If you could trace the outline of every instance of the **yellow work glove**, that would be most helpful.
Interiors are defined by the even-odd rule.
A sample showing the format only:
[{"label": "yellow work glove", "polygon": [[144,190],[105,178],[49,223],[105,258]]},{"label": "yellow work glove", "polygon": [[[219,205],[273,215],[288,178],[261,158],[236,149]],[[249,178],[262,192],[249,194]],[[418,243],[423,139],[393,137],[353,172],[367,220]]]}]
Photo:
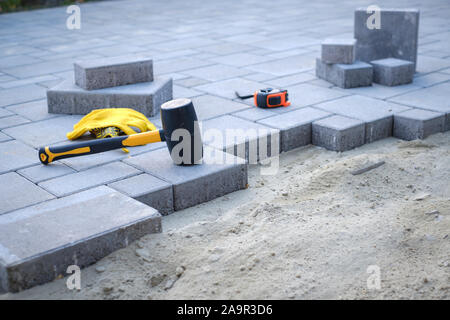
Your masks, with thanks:
[{"label": "yellow work glove", "polygon": [[140,132],[153,131],[158,129],[141,113],[129,108],[109,108],[105,109],[97,109],[92,111],[81,119],[78,123],[74,125],[74,131],[67,133],[67,138],[71,140],[77,139],[89,131],[94,135],[100,129],[112,127],[115,127],[121,130],[124,134],[129,135],[137,133],[132,127],[138,128]]}]

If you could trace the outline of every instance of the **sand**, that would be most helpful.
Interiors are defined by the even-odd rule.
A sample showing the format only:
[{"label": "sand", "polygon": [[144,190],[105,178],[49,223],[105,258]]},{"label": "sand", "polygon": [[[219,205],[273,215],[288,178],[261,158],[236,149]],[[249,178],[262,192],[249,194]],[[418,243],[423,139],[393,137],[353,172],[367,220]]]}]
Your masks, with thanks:
[{"label": "sand", "polygon": [[[67,290],[65,278],[15,294],[2,295],[3,299],[286,299],[450,299],[450,132],[431,136],[427,140],[407,142],[391,138],[367,145],[348,152],[337,153],[310,146],[280,155],[280,170],[276,176],[261,176],[261,166],[252,166],[249,170],[249,188],[163,218],[164,233],[147,236],[125,248],[112,254],[90,267],[81,271],[81,291]],[[351,171],[379,161],[386,161],[381,166],[359,175],[352,175]],[[380,287],[376,287],[376,274],[368,274],[372,270],[379,270]]]}]

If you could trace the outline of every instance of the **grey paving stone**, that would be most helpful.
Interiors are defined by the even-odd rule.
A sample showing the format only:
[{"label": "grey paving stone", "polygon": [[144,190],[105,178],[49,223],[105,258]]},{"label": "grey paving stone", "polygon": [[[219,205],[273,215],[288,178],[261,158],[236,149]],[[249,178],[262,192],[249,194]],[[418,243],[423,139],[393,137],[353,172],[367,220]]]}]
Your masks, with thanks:
[{"label": "grey paving stone", "polygon": [[297,74],[283,77],[281,77],[265,81],[269,84],[276,87],[280,87],[282,88],[286,86],[289,86],[297,84],[302,83],[316,79],[317,78],[313,75],[309,73],[305,72]]},{"label": "grey paving stone", "polygon": [[[58,161],[78,171],[82,171],[124,159],[129,155],[121,149],[117,149],[109,151],[90,155],[83,156],[64,159]],[[55,144],[56,145],[65,145],[69,143],[65,140],[64,142]],[[77,143],[74,140],[73,143]],[[132,148],[126,149],[128,150]]]},{"label": "grey paving stone", "polygon": [[252,33],[243,33],[243,32],[242,28],[239,28],[239,34],[232,34],[231,36],[221,39],[224,41],[239,43],[244,44],[250,44],[253,42],[262,41],[266,39],[267,41],[267,36],[260,35]]},{"label": "grey paving stone", "polygon": [[97,167],[92,168],[87,170],[52,179],[39,183],[40,186],[58,197],[62,197],[94,187],[110,183],[136,175],[140,173],[140,171],[121,162],[112,163]]},{"label": "grey paving stone", "polygon": [[416,109],[412,109],[401,113],[394,115],[394,125],[393,134],[395,137],[407,140],[423,139],[432,134],[444,131],[445,127],[445,114],[426,110]]},{"label": "grey paving stone", "polygon": [[[130,152],[126,153],[121,149],[112,150],[105,152],[77,157],[63,159],[59,162],[61,162],[74,169],[78,171],[86,170],[91,168],[109,163],[127,158],[131,156],[157,149],[162,147],[166,147],[166,142],[155,143],[149,144],[142,146],[129,147],[126,149]],[[80,141],[85,141],[88,139],[79,139],[72,141],[66,141],[54,144],[57,145],[66,145],[72,143],[77,143]]]},{"label": "grey paving stone", "polygon": [[253,106],[245,110],[233,113],[232,115],[240,118],[254,122],[265,118],[276,116],[278,113],[274,112],[269,109],[265,109],[259,108]]},{"label": "grey paving stone", "polygon": [[0,253],[0,269],[1,273],[0,291],[8,291],[15,292],[51,281],[61,275],[65,276],[69,265],[76,265],[82,268],[92,264],[116,250],[125,247],[130,243],[147,234],[161,232],[161,216],[156,210],[115,191],[103,186],[61,199],[57,199],[16,211],[0,216],[0,246],[5,249]]},{"label": "grey paving stone", "polygon": [[9,140],[13,140],[12,139],[11,137],[7,135],[2,132],[0,132],[0,142],[4,142]]},{"label": "grey paving stone", "polygon": [[38,58],[33,57],[26,55],[10,55],[12,56],[7,56],[3,57],[0,61],[0,69],[2,69],[10,67],[18,66],[30,64],[42,62],[42,60]]},{"label": "grey paving stone", "polygon": [[73,127],[83,116],[67,116],[63,117],[58,117],[41,121],[29,123],[6,129],[2,130],[12,137],[36,148],[67,140],[66,135],[69,132],[73,130]]},{"label": "grey paving stone", "polygon": [[237,53],[224,56],[220,56],[215,58],[211,58],[210,60],[218,63],[237,67],[241,67],[256,64],[273,60],[273,58],[268,57],[254,54],[250,53],[242,52],[241,53]]},{"label": "grey paving stone", "polygon": [[21,44],[19,45],[10,45],[6,47],[2,47],[0,50],[0,56],[16,55],[23,54],[27,54],[38,51],[34,48],[26,45]]},{"label": "grey paving stone", "polygon": [[86,90],[92,90],[125,85],[153,81],[153,63],[151,59],[139,56],[129,55],[125,56],[78,61],[74,63],[75,80],[75,84]]},{"label": "grey paving stone", "polygon": [[209,95],[203,95],[196,97],[192,98],[193,103],[196,111],[197,116],[199,120],[205,120],[216,117],[222,115],[231,113],[242,110],[249,109],[249,106],[240,102],[232,101],[215,96]]},{"label": "grey paving stone", "polygon": [[428,73],[437,71],[442,70],[444,70],[450,66],[450,60],[448,59],[442,59],[423,55],[419,55],[418,57],[416,69],[417,69],[417,72],[424,73]]},{"label": "grey paving stone", "polygon": [[255,164],[260,161],[272,156],[279,154],[280,141],[279,130],[229,115],[226,115],[201,122],[202,137],[204,144],[245,159],[251,164]]},{"label": "grey paving stone", "polygon": [[13,140],[0,143],[0,174],[3,173],[20,169],[40,163],[37,152],[36,150],[26,145],[21,142],[16,140]]},{"label": "grey paving stone", "polygon": [[76,86],[72,80],[68,80],[53,88],[47,91],[48,109],[49,113],[82,114],[86,114],[95,109],[102,108],[116,108],[125,107],[134,109],[142,113],[147,116],[154,116],[159,112],[161,104],[172,99],[172,80],[165,78],[156,78],[155,81],[128,85],[124,86],[87,91]]},{"label": "grey paving stone", "polygon": [[204,93],[200,91],[193,88],[188,88],[177,85],[173,85],[173,99],[184,98],[190,98],[198,96],[203,94]]},{"label": "grey paving stone", "polygon": [[12,116],[14,115],[14,113],[9,111],[8,110],[4,108],[0,108],[0,118]]},{"label": "grey paving stone", "polygon": [[413,80],[414,84],[421,87],[429,87],[436,84],[445,82],[450,80],[450,74],[441,73],[435,72],[427,74],[415,76]]},{"label": "grey paving stone", "polygon": [[175,85],[183,86],[184,87],[189,88],[205,84],[210,82],[204,79],[201,79],[193,77],[188,77],[190,78],[186,78],[173,81]]},{"label": "grey paving stone", "polygon": [[283,108],[276,108],[271,111],[281,113],[290,112],[292,108],[298,108],[311,105],[345,96],[347,92],[341,92],[318,86],[307,83],[287,87],[289,98],[291,102],[291,106]]},{"label": "grey paving stone", "polygon": [[209,39],[205,37],[197,37],[191,34],[187,39],[177,39],[170,41],[164,41],[151,46],[161,50],[170,51],[175,51],[181,49],[190,48],[194,48],[198,46],[206,46],[219,43],[213,39]]},{"label": "grey paving stone", "polygon": [[357,61],[351,64],[330,64],[324,63],[321,59],[317,58],[316,61],[316,76],[320,78],[330,82],[342,88],[351,88],[367,86],[371,86],[372,82],[373,73],[373,69],[371,65],[360,61]]},{"label": "grey paving stone", "polygon": [[411,92],[422,88],[414,84],[415,83],[396,86],[390,87],[377,84],[373,83],[372,86],[354,88],[344,89],[338,87],[334,87],[333,90],[338,90],[345,93],[350,94],[356,94],[381,99],[386,99],[403,94],[407,92]]},{"label": "grey paving stone", "polygon": [[269,74],[256,72],[243,76],[242,78],[253,81],[262,82],[264,82],[271,79],[277,78],[277,76],[272,75],[274,74]]},{"label": "grey paving stone", "polygon": [[211,81],[216,81],[233,78],[241,76],[252,73],[252,71],[247,70],[243,69],[239,69],[231,66],[217,65],[211,65],[213,66],[202,67],[184,71],[182,72],[191,76],[204,79]]},{"label": "grey paving stone", "polygon": [[[288,50],[278,51],[271,53],[270,53],[265,56],[270,57],[276,59],[280,59],[292,56],[305,54],[306,53],[310,53],[313,51],[310,46],[309,48],[296,48]],[[317,51],[318,52],[320,51],[320,46],[318,46],[319,48]]]},{"label": "grey paving stone", "polygon": [[319,39],[306,36],[302,35],[297,36],[287,37],[280,35],[276,38],[271,40],[272,41],[262,40],[257,42],[253,42],[252,45],[260,47],[268,50],[279,51],[289,50],[294,48],[314,45],[315,44],[321,44]]},{"label": "grey paving stone", "polygon": [[235,78],[236,79],[231,79],[219,81],[204,85],[198,86],[197,85],[196,89],[219,96],[226,98],[234,99],[236,98],[235,91],[237,91],[241,94],[250,94],[254,92],[259,89],[269,87],[262,83],[243,79]]},{"label": "grey paving stone", "polygon": [[174,212],[172,184],[148,174],[145,173],[140,175],[121,180],[108,185],[108,186],[158,210],[161,214],[166,215]]},{"label": "grey paving stone", "polygon": [[51,75],[42,75],[44,76],[33,77],[25,79],[18,80],[14,80],[3,82],[0,83],[0,88],[5,88],[5,89],[17,87],[31,84],[35,84],[48,81],[53,81],[59,79],[55,76]]},{"label": "grey paving stone", "polygon": [[301,146],[311,144],[312,140],[311,135],[312,135],[311,124],[313,121],[321,119],[331,115],[330,113],[310,107],[306,107],[301,109],[260,120],[257,122],[280,130],[281,140],[281,151],[285,152]]},{"label": "grey paving stone", "polygon": [[111,57],[121,55],[133,54],[137,54],[145,50],[142,48],[144,47],[131,45],[127,43],[126,45],[122,43],[121,44],[106,46],[99,47],[91,50],[89,50],[95,54],[102,56]]},{"label": "grey paving stone", "polygon": [[363,145],[365,140],[365,125],[362,121],[338,115],[334,115],[314,122],[312,124],[312,144],[323,147],[329,150],[338,151],[345,151]]},{"label": "grey paving stone", "polygon": [[355,62],[356,39],[352,39],[328,38],[322,42],[321,49],[321,60],[326,63],[351,64]]},{"label": "grey paving stone", "polygon": [[54,198],[54,196],[44,190],[18,174],[14,172],[0,174],[0,199],[2,204],[0,207],[0,216],[8,212],[15,210],[41,202]]},{"label": "grey paving stone", "polygon": [[389,100],[392,101],[411,106],[429,110],[446,114],[446,118],[445,131],[450,130],[450,101],[449,97],[450,87],[450,83],[446,82],[446,83],[439,84],[431,87],[407,93],[394,97]]},{"label": "grey paving stone", "polygon": [[439,71],[442,73],[446,74],[450,74],[450,68],[446,68],[446,69]]},{"label": "grey paving stone", "polygon": [[298,73],[310,70],[314,68],[315,58],[312,54],[302,54],[304,55],[299,55],[287,57],[288,58],[274,60],[252,65],[245,68],[255,71],[272,74],[280,76],[284,76]]},{"label": "grey paving stone", "polygon": [[422,54],[431,57],[439,58],[443,58],[443,59],[447,58],[450,54],[449,52],[438,51],[434,50],[427,50],[422,46],[421,47],[418,51],[419,55]]},{"label": "grey paving stone", "polygon": [[352,95],[324,103],[318,104],[315,107],[334,113],[351,118],[361,120],[365,122],[365,143],[369,143],[374,141],[392,136],[393,120],[392,115],[401,112],[411,109],[408,107],[380,100],[362,96]]},{"label": "grey paving stone", "polygon": [[[205,146],[203,163],[199,165],[187,166],[178,166],[174,164],[167,149],[160,149],[131,158],[124,161],[152,175],[167,181],[173,185],[174,207],[175,211],[179,210],[212,200],[223,195],[246,188],[248,182],[247,171],[247,166],[244,160],[238,158],[230,155],[226,155],[220,151]],[[228,161],[224,162],[225,157]]]},{"label": "grey paving stone", "polygon": [[51,80],[47,81],[39,82],[37,84],[48,89],[50,89],[56,86],[65,80],[59,79],[57,80]]},{"label": "grey paving stone", "polygon": [[43,120],[55,117],[59,115],[53,114],[49,114],[48,111],[47,103],[46,99],[42,99],[44,100],[39,100],[26,103],[17,104],[6,108],[6,109],[15,113],[25,118],[35,121]]},{"label": "grey paving stone", "polygon": [[227,55],[235,53],[239,53],[251,50],[255,48],[255,47],[243,44],[238,43],[226,42],[221,42],[221,43],[203,47],[199,48],[200,51],[202,51],[214,54],[221,55]]},{"label": "grey paving stone", "polygon": [[16,171],[21,175],[25,177],[35,183],[37,183],[57,177],[76,172],[73,169],[61,163],[56,162],[48,165],[43,165],[41,164]]},{"label": "grey paving stone", "polygon": [[199,59],[189,58],[181,58],[179,59],[174,59],[162,61],[155,63],[154,68],[154,72],[156,76],[170,73],[183,71],[185,70],[192,69],[204,66],[214,64],[208,61],[203,61]]},{"label": "grey paving stone", "polygon": [[4,84],[10,82],[8,81],[12,81],[16,80],[16,78],[6,75],[2,75],[4,74],[0,75],[0,84]]},{"label": "grey paving stone", "polygon": [[72,69],[72,63],[73,63],[72,59],[63,59],[59,60],[55,60],[37,63],[32,63],[34,64],[1,69],[8,74],[18,78],[23,78],[54,73],[59,72],[66,71]]},{"label": "grey paving stone", "polygon": [[8,106],[10,105],[22,103],[45,98],[45,88],[39,86],[32,84],[34,85],[29,85],[18,87],[0,90],[0,107]]},{"label": "grey paving stone", "polygon": [[391,58],[384,58],[386,59],[375,60],[370,62],[373,68],[373,82],[388,86],[393,86],[411,83],[415,72],[413,63],[409,61],[399,59]]},{"label": "grey paving stone", "polygon": [[356,48],[356,59],[367,62],[391,57],[411,61],[416,65],[419,27],[419,10],[415,9],[381,9],[380,14],[380,20],[381,24],[380,29],[368,29],[367,22],[373,13],[367,13],[367,8],[360,8],[355,10],[354,21],[354,36],[357,41]]},{"label": "grey paving stone", "polygon": [[306,83],[310,84],[323,87],[326,88],[331,88],[335,85],[325,80],[321,79],[317,79],[312,81],[310,81]]},{"label": "grey paving stone", "polygon": [[0,118],[0,129],[3,129],[16,126],[22,124],[29,122],[31,121],[29,120],[17,115],[13,115],[11,116]]}]

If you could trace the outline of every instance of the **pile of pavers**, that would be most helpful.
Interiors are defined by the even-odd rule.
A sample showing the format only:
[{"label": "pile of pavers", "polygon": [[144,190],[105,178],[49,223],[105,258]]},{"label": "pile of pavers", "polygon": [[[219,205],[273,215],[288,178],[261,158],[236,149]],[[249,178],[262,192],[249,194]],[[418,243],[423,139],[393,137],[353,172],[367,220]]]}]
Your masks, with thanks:
[{"label": "pile of pavers", "polygon": [[414,75],[417,57],[419,11],[415,9],[380,9],[380,28],[368,28],[367,23],[371,14],[365,9],[357,9],[355,13],[354,32],[354,39],[326,39],[322,44],[321,58],[316,59],[316,76],[328,81],[341,88],[352,88],[372,85],[372,82],[387,86],[393,86],[411,83]]},{"label": "pile of pavers", "polygon": [[172,99],[172,78],[154,78],[152,60],[144,57],[136,56],[120,56],[116,57],[82,61],[74,63],[74,79],[68,79],[55,87],[47,91],[48,113],[81,114],[86,114],[95,109],[104,108],[132,108],[148,116],[153,116],[157,114],[162,103]]}]

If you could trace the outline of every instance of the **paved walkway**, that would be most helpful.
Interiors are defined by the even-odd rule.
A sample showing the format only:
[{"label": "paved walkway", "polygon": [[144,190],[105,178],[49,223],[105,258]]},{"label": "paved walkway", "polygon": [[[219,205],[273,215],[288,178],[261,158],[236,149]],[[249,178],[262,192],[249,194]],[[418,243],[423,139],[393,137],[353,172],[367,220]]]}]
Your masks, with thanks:
[{"label": "paved walkway", "polygon": [[[244,111],[249,105],[236,101],[231,102],[235,88],[245,92],[269,86],[295,87],[302,84],[305,90],[293,102],[293,106],[318,103],[342,97],[344,91],[314,77],[315,57],[319,55],[320,41],[328,36],[353,37],[353,13],[356,6],[369,6],[374,1],[305,1],[287,0],[276,2],[253,0],[227,1],[218,0],[204,1],[160,0],[150,1],[126,0],[81,4],[81,30],[67,30],[66,25],[66,7],[0,15],[0,201],[0,214],[133,176],[140,173],[121,160],[130,157],[117,150],[103,154],[66,160],[47,169],[38,162],[37,151],[38,146],[64,142],[67,133],[81,117],[47,114],[46,89],[72,76],[73,60],[137,53],[153,56],[156,75],[168,75],[174,78],[174,97],[193,97],[196,106],[214,106],[214,110],[205,107],[199,116],[204,120],[230,112]],[[449,106],[450,88],[450,4],[447,0],[401,1],[376,1],[380,7],[416,7],[421,9],[418,72],[413,84],[396,87],[375,86],[367,88],[345,90],[345,95],[360,95],[419,107],[427,98],[432,104]],[[151,147],[139,147],[132,150],[132,156],[150,151]],[[59,194],[59,184],[64,185],[72,180],[67,193]],[[104,168],[87,174],[82,172],[98,166]]]}]

